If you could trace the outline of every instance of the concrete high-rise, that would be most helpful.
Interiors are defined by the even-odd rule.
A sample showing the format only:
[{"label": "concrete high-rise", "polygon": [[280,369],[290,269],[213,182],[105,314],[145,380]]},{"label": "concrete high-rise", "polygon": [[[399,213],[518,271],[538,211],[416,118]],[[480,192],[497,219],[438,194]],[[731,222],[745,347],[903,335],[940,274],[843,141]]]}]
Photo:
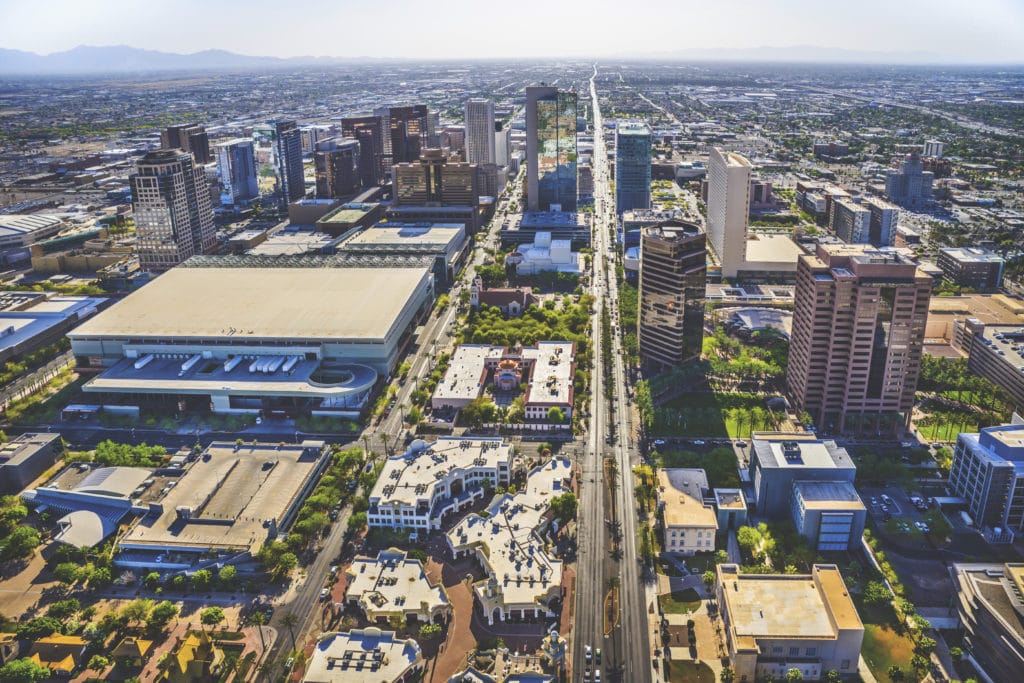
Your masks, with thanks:
[{"label": "concrete high-rise", "polygon": [[425,149],[417,163],[396,164],[393,169],[394,203],[398,206],[414,205],[429,206],[477,206],[480,194],[478,165],[461,162],[449,162],[441,149]]},{"label": "concrete high-rise", "polygon": [[886,195],[889,200],[899,205],[913,207],[925,205],[931,201],[934,173],[923,170],[923,163],[918,153],[911,153],[904,160],[900,162],[898,170],[889,170],[886,176]]},{"label": "concrete high-rise", "polygon": [[342,119],[342,133],[344,137],[358,140],[360,144],[360,152],[359,173],[362,186],[368,188],[379,184],[385,175],[384,160],[384,147],[383,120],[378,116],[371,116],[351,117]]},{"label": "concrete high-rise", "polygon": [[880,249],[865,245],[819,244],[815,256],[803,255],[799,259],[787,377],[788,393],[796,409],[806,411],[819,429],[837,432],[891,432],[901,425],[908,425],[919,377],[925,329],[933,280],[913,259],[892,248]]},{"label": "concrete high-rise", "polygon": [[699,357],[702,351],[706,274],[706,235],[697,225],[678,221],[666,221],[656,226],[644,228],[641,237],[639,280],[638,336],[641,361],[649,368],[672,368]]},{"label": "concrete high-rise", "polygon": [[527,162],[527,202],[529,210],[550,210],[554,205],[565,211],[575,211],[577,207],[577,96],[575,92],[561,91],[551,86],[531,86],[526,88]]},{"label": "concrete high-rise", "polygon": [[719,148],[711,148],[708,167],[707,228],[708,239],[721,267],[722,278],[735,278],[745,263],[747,247],[746,243],[749,209],[750,178],[752,170],[750,162],[739,154],[723,151]]},{"label": "concrete high-rise", "polygon": [[274,157],[277,169],[278,189],[282,196],[282,203],[287,203],[305,197],[305,185],[302,152],[302,138],[301,133],[294,120],[276,120],[271,122],[274,132]]},{"label": "concrete high-rise", "polygon": [[480,164],[497,164],[494,104],[492,100],[483,98],[471,98],[464,104],[464,117],[466,162]]},{"label": "concrete high-rise", "polygon": [[645,123],[622,123],[616,127],[616,159],[615,164],[616,188],[616,211],[620,214],[625,211],[638,209],[645,210],[651,208],[651,166],[652,134],[650,128]]},{"label": "concrete high-rise", "polygon": [[179,125],[169,127],[161,132],[161,148],[166,149],[177,149],[192,153],[196,162],[200,164],[206,164],[212,161],[210,150],[208,135],[203,126],[199,125]]},{"label": "concrete high-rise", "polygon": [[867,243],[869,239],[871,219],[871,212],[865,207],[848,198],[838,200],[834,203],[830,227],[837,237],[847,243]]},{"label": "concrete high-rise", "polygon": [[360,141],[346,138],[331,138],[318,141],[314,147],[314,159],[316,182],[316,198],[342,198],[356,193],[360,187]]},{"label": "concrete high-rise", "polygon": [[237,138],[216,145],[217,168],[222,189],[221,203],[235,205],[247,200],[254,199],[259,196],[258,181],[253,140],[245,138]]},{"label": "concrete high-rise", "polygon": [[179,150],[160,150],[148,153],[138,161],[137,172],[129,178],[130,183],[140,265],[143,269],[157,272],[170,269],[192,256],[209,252],[217,245],[211,198],[204,170],[195,163],[192,154]]}]

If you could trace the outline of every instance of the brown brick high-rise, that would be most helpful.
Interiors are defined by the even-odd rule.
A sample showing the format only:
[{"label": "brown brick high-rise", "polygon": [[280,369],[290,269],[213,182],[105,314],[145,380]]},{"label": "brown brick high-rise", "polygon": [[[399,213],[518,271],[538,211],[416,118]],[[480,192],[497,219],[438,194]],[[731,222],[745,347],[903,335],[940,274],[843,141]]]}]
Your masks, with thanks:
[{"label": "brown brick high-rise", "polygon": [[815,255],[799,257],[787,381],[789,395],[797,410],[807,410],[817,428],[833,432],[889,433],[902,425],[908,425],[920,371],[922,350],[932,280],[913,259],[892,249],[878,249],[868,245],[820,244]]}]

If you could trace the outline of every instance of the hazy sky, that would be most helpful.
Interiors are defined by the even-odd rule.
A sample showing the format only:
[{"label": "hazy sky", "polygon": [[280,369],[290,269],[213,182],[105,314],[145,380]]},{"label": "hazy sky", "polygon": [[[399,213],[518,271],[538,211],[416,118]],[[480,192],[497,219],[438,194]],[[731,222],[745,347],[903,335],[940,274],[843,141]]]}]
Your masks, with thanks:
[{"label": "hazy sky", "polygon": [[858,50],[926,52],[944,56],[949,61],[1024,61],[1024,0],[508,0],[500,3],[487,0],[149,0],[0,0],[0,46],[44,53],[65,50],[78,45],[128,45],[174,52],[192,52],[215,47],[245,54],[283,56],[315,55],[431,58],[601,56],[663,52],[680,49],[810,45]]}]

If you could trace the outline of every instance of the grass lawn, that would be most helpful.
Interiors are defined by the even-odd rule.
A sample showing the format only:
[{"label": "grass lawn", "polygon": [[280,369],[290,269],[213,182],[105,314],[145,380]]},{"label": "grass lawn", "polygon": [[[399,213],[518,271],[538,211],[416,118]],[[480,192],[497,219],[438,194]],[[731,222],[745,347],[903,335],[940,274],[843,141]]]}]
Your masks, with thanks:
[{"label": "grass lawn", "polygon": [[655,423],[651,433],[663,436],[699,436],[741,438],[749,438],[752,429],[762,429],[767,425],[752,425],[750,417],[753,408],[765,409],[765,396],[750,394],[686,393],[655,409]]},{"label": "grass lawn", "polygon": [[977,432],[978,428],[976,424],[966,422],[961,424],[922,425],[918,423],[915,425],[921,436],[927,441],[951,441],[956,439],[958,433],[963,432]]},{"label": "grass lawn", "polygon": [[907,637],[898,633],[889,626],[866,623],[862,651],[863,656],[874,676],[882,683],[890,681],[887,671],[892,665],[896,665],[905,671],[909,671],[909,664],[914,652],[912,641]]},{"label": "grass lawn", "polygon": [[664,613],[685,614],[694,612],[700,607],[701,603],[700,597],[695,590],[691,588],[669,594],[659,596],[659,603]]},{"label": "grass lawn", "polygon": [[714,673],[710,667],[705,663],[696,663],[688,661],[666,662],[666,669],[670,683],[716,683]]}]

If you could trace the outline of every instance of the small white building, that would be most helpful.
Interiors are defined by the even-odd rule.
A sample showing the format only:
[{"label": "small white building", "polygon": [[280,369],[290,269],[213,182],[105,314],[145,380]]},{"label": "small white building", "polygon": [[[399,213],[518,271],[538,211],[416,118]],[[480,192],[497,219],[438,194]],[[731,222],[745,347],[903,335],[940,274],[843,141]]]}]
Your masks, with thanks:
[{"label": "small white building", "polygon": [[659,506],[663,510],[664,528],[664,551],[692,556],[697,551],[713,551],[715,547],[715,538],[718,527],[717,516],[712,506],[704,503],[703,499],[708,491],[708,482],[704,469],[669,468],[658,470],[659,486],[658,490]]},{"label": "small white building", "polygon": [[571,252],[571,240],[565,239],[553,239],[550,231],[539,231],[535,235],[533,244],[522,247],[517,252],[521,259],[518,264],[517,271],[519,275],[532,275],[547,271],[555,271],[576,274],[581,274],[581,266],[578,252]]},{"label": "small white building", "polygon": [[414,639],[397,639],[394,631],[384,631],[372,627],[344,632],[325,633],[321,636],[309,660],[303,683],[365,683],[369,681],[391,683],[419,680],[419,673],[423,667],[423,658],[420,646]]},{"label": "small white building", "polygon": [[394,548],[379,551],[377,558],[357,557],[346,572],[347,580],[345,599],[347,603],[359,606],[370,622],[386,621],[392,617],[404,617],[408,622],[431,623],[446,618],[450,609],[448,596],[443,584],[431,585],[422,562],[408,557],[405,551]]}]

